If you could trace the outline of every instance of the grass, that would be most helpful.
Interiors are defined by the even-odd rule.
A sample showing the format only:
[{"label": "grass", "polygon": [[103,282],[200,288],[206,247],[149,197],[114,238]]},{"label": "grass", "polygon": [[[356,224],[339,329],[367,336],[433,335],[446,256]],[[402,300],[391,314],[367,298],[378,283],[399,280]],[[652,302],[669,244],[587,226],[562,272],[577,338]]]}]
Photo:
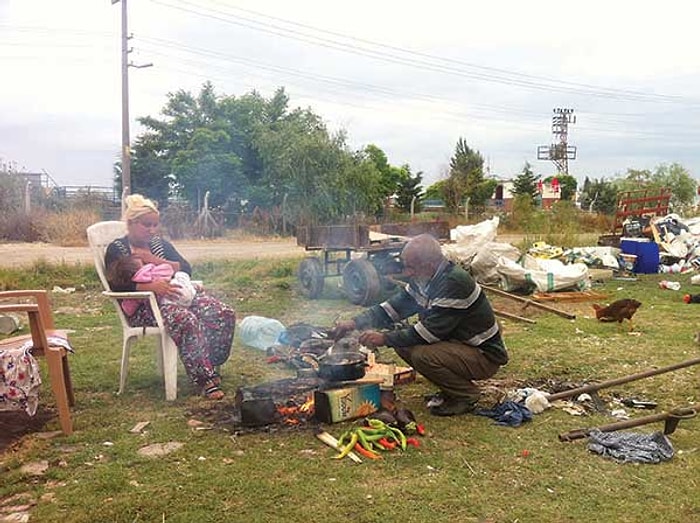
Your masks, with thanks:
[{"label": "grass", "polygon": [[[682,421],[670,437],[677,453],[672,461],[658,465],[620,465],[587,452],[585,440],[563,443],[556,438],[560,432],[614,422],[604,413],[575,417],[559,409],[549,409],[518,429],[499,427],[486,417],[431,418],[422,405],[422,396],[433,389],[423,379],[397,389],[398,396],[429,428],[420,448],[359,465],[331,459],[334,452],[316,440],[310,429],[265,431],[240,436],[221,425],[212,430],[196,430],[187,424],[190,419],[208,420],[206,414],[212,404],[193,394],[181,369],[178,399],[170,404],[163,399],[163,386],[157,375],[151,341],[141,343],[132,353],[128,390],[116,396],[122,335],[113,307],[100,296],[98,281],[83,268],[41,266],[27,272],[2,271],[0,283],[32,287],[75,286],[78,292],[52,296],[58,326],[73,329],[71,367],[78,402],[74,411],[76,431],[72,436],[43,439],[29,433],[0,456],[0,500],[21,499],[33,504],[31,521],[111,522],[276,521],[312,523],[401,521],[408,522],[579,522],[583,521],[640,522],[660,513],[666,522],[700,521],[697,471],[700,466],[697,419]],[[698,357],[693,338],[699,306],[683,304],[681,292],[658,289],[662,275],[640,275],[636,282],[610,281],[595,289],[613,299],[633,296],[644,303],[635,316],[636,335],[595,321],[590,303],[561,303],[554,306],[578,315],[574,321],[494,296],[495,307],[535,319],[534,326],[509,320],[502,321],[512,360],[489,384],[503,391],[524,384],[571,382],[577,384],[614,378]],[[338,315],[347,318],[360,310],[341,298],[336,279],[328,279],[321,300],[309,301],[298,294],[294,273],[300,259],[210,263],[195,265],[195,272],[215,294],[235,306],[240,319],[249,313],[275,317],[287,324],[300,321],[328,327]],[[698,368],[692,367],[601,390],[601,398],[638,397],[658,401],[659,411],[699,400]],[[230,409],[236,388],[293,375],[286,367],[266,364],[264,352],[242,347],[236,339],[232,356],[222,369],[227,400],[215,408],[219,415]],[[161,458],[146,458],[136,452],[146,444],[181,441],[183,448]],[[44,476],[23,474],[21,465],[43,460],[50,464]],[[139,421],[151,422],[142,435],[128,432]],[[659,422],[632,430],[648,433],[663,428]],[[325,426],[337,436],[352,424]],[[46,386],[42,391],[43,409],[52,407]],[[673,276],[690,292],[689,275]],[[393,359],[393,352],[382,348],[381,360]],[[52,417],[45,430],[56,430],[58,420]]]}]

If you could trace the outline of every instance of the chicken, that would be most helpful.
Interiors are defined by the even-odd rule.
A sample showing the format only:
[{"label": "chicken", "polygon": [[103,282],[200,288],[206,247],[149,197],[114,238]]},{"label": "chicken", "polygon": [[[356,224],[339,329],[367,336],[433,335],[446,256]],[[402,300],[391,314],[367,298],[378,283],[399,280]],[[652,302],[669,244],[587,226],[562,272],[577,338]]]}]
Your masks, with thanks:
[{"label": "chicken", "polygon": [[597,319],[602,322],[612,322],[617,321],[621,326],[624,319],[628,319],[630,325],[629,330],[633,329],[632,317],[642,304],[638,301],[634,299],[625,298],[616,301],[605,307],[601,306],[597,304],[593,304]]}]

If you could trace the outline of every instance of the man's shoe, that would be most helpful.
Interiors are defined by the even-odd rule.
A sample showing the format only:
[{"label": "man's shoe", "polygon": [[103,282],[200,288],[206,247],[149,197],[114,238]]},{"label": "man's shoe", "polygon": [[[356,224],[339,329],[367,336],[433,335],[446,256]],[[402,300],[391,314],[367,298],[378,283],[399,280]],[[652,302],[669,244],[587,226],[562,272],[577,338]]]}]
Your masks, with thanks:
[{"label": "man's shoe", "polygon": [[440,405],[445,401],[445,397],[441,390],[431,394],[429,394],[424,396],[424,400],[426,401],[426,407],[429,408],[436,407]]},{"label": "man's shoe", "polygon": [[452,416],[465,414],[473,412],[476,408],[478,399],[468,398],[446,398],[441,404],[431,407],[430,408],[430,414],[437,416]]}]

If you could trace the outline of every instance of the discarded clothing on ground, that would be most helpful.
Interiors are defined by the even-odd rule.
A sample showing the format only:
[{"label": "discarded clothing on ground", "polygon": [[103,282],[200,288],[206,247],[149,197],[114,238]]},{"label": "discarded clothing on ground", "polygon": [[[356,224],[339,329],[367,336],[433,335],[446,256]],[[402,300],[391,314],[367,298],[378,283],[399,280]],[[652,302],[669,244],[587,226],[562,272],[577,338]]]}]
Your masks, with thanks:
[{"label": "discarded clothing on ground", "polygon": [[616,431],[604,433],[597,429],[590,431],[588,449],[592,452],[611,458],[621,463],[657,463],[670,460],[674,454],[674,450],[670,441],[662,432],[658,431],[652,434],[646,434]]},{"label": "discarded clothing on ground", "polygon": [[531,412],[525,405],[509,400],[499,404],[492,409],[481,409],[476,411],[475,414],[489,417],[495,420],[497,425],[516,427],[520,426],[524,422],[530,421],[533,417]]}]

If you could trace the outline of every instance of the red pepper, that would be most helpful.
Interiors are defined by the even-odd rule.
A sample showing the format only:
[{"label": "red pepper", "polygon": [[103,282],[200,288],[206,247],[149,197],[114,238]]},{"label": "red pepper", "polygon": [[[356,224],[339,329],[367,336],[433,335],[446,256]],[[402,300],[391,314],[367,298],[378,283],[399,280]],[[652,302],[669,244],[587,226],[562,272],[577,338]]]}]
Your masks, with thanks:
[{"label": "red pepper", "polygon": [[396,447],[396,442],[392,441],[390,441],[386,438],[382,438],[377,441],[377,443],[387,450],[394,450]]},{"label": "red pepper", "polygon": [[363,456],[369,459],[373,459],[374,460],[379,459],[382,457],[380,455],[372,451],[365,449],[360,443],[356,443],[354,447],[354,450],[361,454]]},{"label": "red pepper", "polygon": [[417,424],[416,427],[416,432],[420,435],[422,436],[425,435],[426,429],[425,431],[425,426],[422,424]]},{"label": "red pepper", "polygon": [[419,440],[413,437],[410,437],[406,439],[406,443],[409,445],[411,445],[417,448],[421,445],[420,444]]},{"label": "red pepper", "polygon": [[282,358],[278,355],[274,355],[267,358],[266,363],[270,364],[278,362],[282,360]]}]

